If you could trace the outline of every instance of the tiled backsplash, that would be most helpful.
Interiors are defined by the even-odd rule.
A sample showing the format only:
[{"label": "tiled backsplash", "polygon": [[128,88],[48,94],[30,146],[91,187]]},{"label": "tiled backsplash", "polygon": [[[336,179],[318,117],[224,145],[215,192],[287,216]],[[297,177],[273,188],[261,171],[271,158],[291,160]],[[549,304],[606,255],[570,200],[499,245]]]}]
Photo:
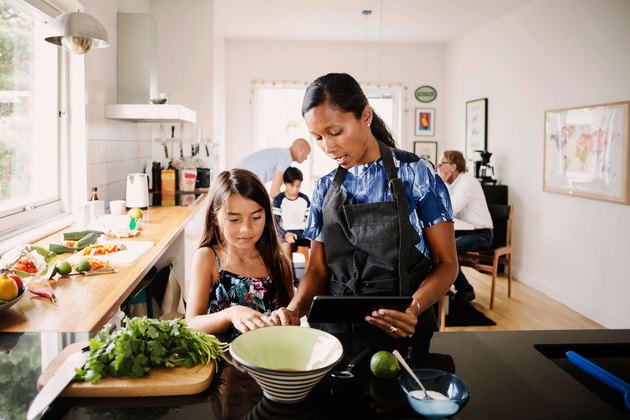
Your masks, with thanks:
[{"label": "tiled backsplash", "polygon": [[[149,124],[140,124],[133,122],[121,122],[104,119],[103,122],[108,126],[106,130],[94,130],[95,133],[108,131],[108,138],[91,138],[88,142],[87,148],[88,162],[87,167],[88,187],[98,187],[99,198],[107,204],[112,200],[125,199],[127,174],[131,173],[144,172],[146,164],[152,160],[151,128]],[[122,132],[120,138],[111,135],[113,131],[118,131]]]}]

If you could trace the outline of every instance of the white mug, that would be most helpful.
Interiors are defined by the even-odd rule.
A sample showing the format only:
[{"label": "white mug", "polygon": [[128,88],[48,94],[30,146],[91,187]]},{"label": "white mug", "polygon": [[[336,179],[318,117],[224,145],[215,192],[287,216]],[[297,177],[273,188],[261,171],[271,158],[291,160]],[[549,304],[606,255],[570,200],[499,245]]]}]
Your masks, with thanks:
[{"label": "white mug", "polygon": [[120,215],[125,214],[126,208],[126,201],[124,200],[112,200],[114,201],[110,201],[109,206],[111,214],[116,215]]}]

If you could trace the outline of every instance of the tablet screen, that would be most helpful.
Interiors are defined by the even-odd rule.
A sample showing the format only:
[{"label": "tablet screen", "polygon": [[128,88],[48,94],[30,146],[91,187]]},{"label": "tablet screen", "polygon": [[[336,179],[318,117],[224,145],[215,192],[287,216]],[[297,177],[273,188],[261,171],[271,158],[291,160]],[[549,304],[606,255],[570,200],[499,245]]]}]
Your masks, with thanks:
[{"label": "tablet screen", "polygon": [[310,322],[328,322],[332,323],[359,322],[364,321],[365,316],[374,310],[379,308],[394,309],[403,312],[408,308],[411,302],[411,297],[389,296],[315,296],[312,303],[307,319]]}]

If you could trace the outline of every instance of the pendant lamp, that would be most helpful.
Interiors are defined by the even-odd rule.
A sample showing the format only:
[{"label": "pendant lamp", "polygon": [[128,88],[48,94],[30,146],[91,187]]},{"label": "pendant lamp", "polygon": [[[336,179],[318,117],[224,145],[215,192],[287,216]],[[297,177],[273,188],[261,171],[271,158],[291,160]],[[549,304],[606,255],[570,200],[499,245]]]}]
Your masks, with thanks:
[{"label": "pendant lamp", "polygon": [[52,21],[56,35],[45,38],[46,41],[56,45],[63,46],[69,53],[80,55],[87,53],[92,48],[104,48],[110,45],[106,31],[102,24],[95,18],[88,14],[77,11],[61,14]]}]

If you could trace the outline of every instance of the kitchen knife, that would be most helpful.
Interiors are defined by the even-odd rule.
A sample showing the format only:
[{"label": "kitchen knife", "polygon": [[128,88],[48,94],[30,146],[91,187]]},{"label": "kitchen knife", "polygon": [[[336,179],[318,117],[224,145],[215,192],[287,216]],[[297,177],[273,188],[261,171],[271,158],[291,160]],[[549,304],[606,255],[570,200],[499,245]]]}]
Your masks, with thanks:
[{"label": "kitchen knife", "polygon": [[68,276],[75,276],[82,275],[87,276],[101,274],[105,274],[114,273],[117,271],[113,268],[105,268],[101,269],[93,270],[89,271],[72,273],[68,274]]},{"label": "kitchen knife", "polygon": [[72,380],[76,376],[75,368],[81,368],[89,356],[89,351],[86,347],[83,351],[72,354],[65,360],[41,389],[31,404],[27,414],[27,420],[33,419],[51,404],[55,399],[65,388]]}]

